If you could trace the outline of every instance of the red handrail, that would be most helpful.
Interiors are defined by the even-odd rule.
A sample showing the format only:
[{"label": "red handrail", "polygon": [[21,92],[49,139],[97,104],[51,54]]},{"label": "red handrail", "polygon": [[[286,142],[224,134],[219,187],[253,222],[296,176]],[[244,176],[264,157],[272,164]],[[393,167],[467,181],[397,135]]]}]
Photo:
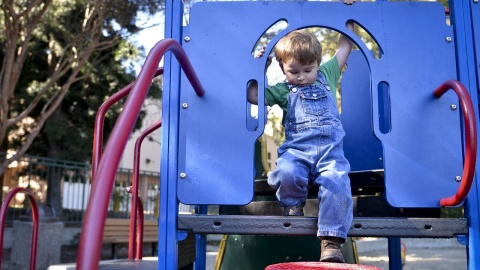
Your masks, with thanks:
[{"label": "red handrail", "polygon": [[[138,197],[137,204],[138,202],[138,206],[136,207],[138,216],[138,225],[139,229],[136,234],[136,252],[134,255],[136,260],[141,260],[143,255],[143,237],[144,221],[144,217],[143,210],[144,212],[143,203],[141,197]],[[134,258],[130,256],[130,247],[135,246],[135,243],[132,244],[129,237],[129,252],[128,259],[132,259]],[[131,185],[128,189],[127,187],[127,192],[131,194],[132,192],[133,187]],[[132,226],[130,223],[130,235],[132,235]]]},{"label": "red handrail", "polygon": [[448,80],[438,87],[434,92],[434,96],[438,98],[442,96],[448,89],[453,89],[457,95],[459,99],[464,119],[465,133],[465,155],[464,168],[460,185],[455,195],[440,200],[440,204],[442,207],[451,206],[457,206],[465,200],[471,188],[475,171],[477,152],[477,132],[474,108],[467,90],[461,82],[454,80]]},{"label": "red handrail", "polygon": [[[103,129],[104,119],[108,109],[121,99],[125,97],[130,93],[131,89],[135,83],[135,81],[128,85],[118,92],[114,94],[109,98],[102,104],[97,112],[95,120],[94,131],[93,143],[92,160],[92,182],[102,153],[103,141]],[[156,77],[162,74],[164,70],[163,67],[159,67],[156,71],[154,76]]]},{"label": "red handrail", "polygon": [[[137,211],[134,210],[137,209],[137,202],[139,198],[138,191],[139,176],[140,164],[140,159],[141,145],[145,137],[162,126],[162,122],[160,119],[147,129],[143,131],[136,141],[134,151],[134,161],[133,170],[132,187],[131,191],[132,195],[132,199],[130,219],[130,230],[129,239],[128,258],[132,260],[135,256],[135,247],[136,223]],[[138,233],[143,237],[143,224],[139,224],[138,229]],[[140,212],[139,210],[139,218],[141,217],[143,221],[143,210]],[[142,255],[142,252],[138,253],[137,251],[137,258],[141,259]],[[137,248],[142,245],[143,241],[139,241]]]},{"label": "red handrail", "polygon": [[4,201],[1,206],[0,213],[0,267],[1,267],[4,236],[5,221],[9,203],[17,193],[25,193],[29,198],[31,204],[32,212],[32,236],[30,256],[30,270],[36,270],[37,244],[38,240],[39,218],[39,213],[37,203],[35,198],[33,192],[28,189],[20,187],[15,187],[8,193]]},{"label": "red handrail", "polygon": [[198,96],[203,96],[205,92],[185,52],[179,43],[173,39],[163,39],[154,46],[149,54],[137,80],[132,87],[132,94],[128,97],[123,110],[116,122],[95,173],[94,179],[102,179],[102,181],[93,181],[90,197],[84,219],[77,257],[77,270],[91,270],[98,269],[99,265],[103,234],[109,199],[109,195],[111,194],[117,168],[122,154],[135,123],[145,98],[159,62],[167,51],[171,51],[175,56],[192,86]]},{"label": "red handrail", "polygon": [[[131,89],[135,82],[133,82],[121,90],[113,95],[103,103],[97,112],[95,122],[93,143],[92,160],[92,179],[94,175],[99,162],[102,153],[103,139],[103,130],[104,118],[108,109],[121,99],[125,97],[130,93]],[[133,202],[138,202],[138,190],[136,193],[134,192],[132,200],[132,210],[131,213],[137,213],[133,209],[137,208],[137,204]],[[164,70],[162,66],[156,70],[155,77],[162,75]],[[130,231],[131,235],[135,235],[135,230],[131,227],[135,228],[136,224],[131,222],[130,226]],[[131,246],[135,246],[135,241],[129,243],[129,259],[133,259],[134,255],[130,255],[130,250]],[[138,233],[142,235],[141,239],[143,239],[143,225]],[[138,171],[137,176],[133,178],[138,180]],[[141,242],[138,245],[142,248]],[[138,212],[143,214],[143,210]],[[142,252],[141,248],[139,252]]]}]

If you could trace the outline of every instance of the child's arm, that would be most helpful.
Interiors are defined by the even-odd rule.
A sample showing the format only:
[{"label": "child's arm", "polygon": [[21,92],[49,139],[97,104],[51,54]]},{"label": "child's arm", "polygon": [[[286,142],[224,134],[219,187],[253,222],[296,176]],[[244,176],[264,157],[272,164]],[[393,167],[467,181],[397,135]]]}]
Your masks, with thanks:
[{"label": "child's arm", "polygon": [[[353,44],[351,40],[347,37],[343,35],[341,35],[338,42],[336,56],[340,70],[342,70],[345,65],[353,46]],[[353,28],[354,28],[353,22],[347,22],[347,28],[353,32]],[[350,5],[357,1],[355,0],[343,0],[344,3]]]},{"label": "child's arm", "polygon": [[247,97],[247,101],[252,104],[258,105],[258,84],[256,81],[252,81],[248,83]]}]

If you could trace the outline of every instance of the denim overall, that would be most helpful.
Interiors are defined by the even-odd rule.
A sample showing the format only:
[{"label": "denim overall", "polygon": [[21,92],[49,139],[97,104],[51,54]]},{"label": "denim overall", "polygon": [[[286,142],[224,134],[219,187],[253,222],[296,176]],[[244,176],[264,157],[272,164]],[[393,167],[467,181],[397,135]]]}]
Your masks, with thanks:
[{"label": "denim overall", "polygon": [[287,84],[289,88],[287,113],[284,121],[286,140],[278,149],[277,169],[268,175],[268,183],[277,190],[276,195],[281,207],[299,205],[305,202],[308,194],[307,186],[310,181],[319,188],[318,195],[319,202],[318,225],[317,236],[333,236],[346,239],[353,217],[353,204],[349,178],[350,164],[344,156],[342,140],[345,134],[344,130],[340,121],[337,105],[330,92],[329,87],[322,73],[318,71],[316,84],[305,86],[298,86]]}]

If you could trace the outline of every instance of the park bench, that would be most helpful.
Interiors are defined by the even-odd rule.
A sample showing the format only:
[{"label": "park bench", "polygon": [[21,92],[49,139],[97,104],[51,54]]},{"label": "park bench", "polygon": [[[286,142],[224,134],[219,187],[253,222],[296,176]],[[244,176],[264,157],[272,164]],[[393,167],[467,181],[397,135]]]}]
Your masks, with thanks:
[{"label": "park bench", "polygon": [[[104,244],[111,244],[111,258],[114,259],[116,258],[116,244],[128,244],[129,240],[130,224],[130,219],[108,218],[106,220],[103,241]],[[145,243],[152,243],[152,256],[156,256],[156,247],[158,243],[158,222],[155,218],[151,220],[144,220],[143,241]]]}]

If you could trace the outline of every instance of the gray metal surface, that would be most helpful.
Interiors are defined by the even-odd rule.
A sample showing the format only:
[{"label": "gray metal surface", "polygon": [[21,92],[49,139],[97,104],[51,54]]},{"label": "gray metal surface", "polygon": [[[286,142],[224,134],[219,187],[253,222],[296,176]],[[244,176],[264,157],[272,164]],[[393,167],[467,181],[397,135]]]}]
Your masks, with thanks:
[{"label": "gray metal surface", "polygon": [[[269,235],[316,235],[317,227],[317,218],[311,217],[258,216],[232,215],[179,215],[178,220],[178,229],[181,230],[191,231],[198,234],[240,234]],[[459,235],[464,235],[468,234],[467,219],[447,219],[425,218],[354,218],[352,225],[348,234],[351,237],[404,237],[427,238],[450,238]]]},{"label": "gray metal surface", "polygon": [[121,260],[118,260],[100,263],[99,268],[99,270],[107,269],[109,270],[116,269],[118,270],[129,269],[155,270],[158,269],[158,260],[132,260],[125,259]]}]

